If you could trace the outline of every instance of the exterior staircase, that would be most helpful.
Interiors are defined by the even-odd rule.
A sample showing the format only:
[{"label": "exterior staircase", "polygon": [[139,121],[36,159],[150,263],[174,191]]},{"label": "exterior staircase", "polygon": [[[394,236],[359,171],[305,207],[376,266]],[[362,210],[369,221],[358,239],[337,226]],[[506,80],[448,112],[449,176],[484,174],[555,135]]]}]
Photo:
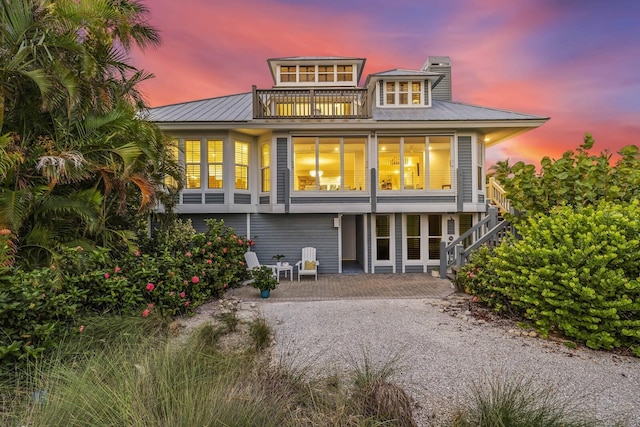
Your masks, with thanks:
[{"label": "exterior staircase", "polygon": [[504,190],[494,178],[490,178],[486,192],[488,204],[487,215],[466,232],[451,242],[441,241],[440,256],[440,277],[454,279],[459,269],[468,262],[472,252],[484,245],[497,247],[508,233],[515,234],[515,230],[510,222],[504,219],[502,215],[507,212],[512,213],[510,202],[506,195]]}]

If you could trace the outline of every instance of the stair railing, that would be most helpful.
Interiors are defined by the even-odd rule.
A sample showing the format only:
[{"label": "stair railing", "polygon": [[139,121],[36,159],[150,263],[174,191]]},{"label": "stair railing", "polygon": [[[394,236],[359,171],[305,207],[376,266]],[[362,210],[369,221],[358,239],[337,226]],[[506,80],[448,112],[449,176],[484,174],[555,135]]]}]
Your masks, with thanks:
[{"label": "stair railing", "polygon": [[498,207],[502,213],[512,213],[511,208],[510,200],[506,197],[506,193],[502,186],[496,181],[494,177],[491,177],[486,187],[486,193],[487,197],[490,202]]}]

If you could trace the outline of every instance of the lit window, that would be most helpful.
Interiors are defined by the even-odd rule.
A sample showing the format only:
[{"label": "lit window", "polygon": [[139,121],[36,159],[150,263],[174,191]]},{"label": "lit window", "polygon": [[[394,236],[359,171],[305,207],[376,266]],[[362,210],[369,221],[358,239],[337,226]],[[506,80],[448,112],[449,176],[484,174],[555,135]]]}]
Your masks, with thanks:
[{"label": "lit window", "polygon": [[249,157],[249,145],[248,143],[236,141],[235,144],[235,189],[242,190],[248,190],[248,179]]},{"label": "lit window", "polygon": [[351,191],[355,190],[362,191],[366,189],[366,137],[293,137],[294,155],[294,182],[293,187],[295,191]]},{"label": "lit window", "polygon": [[386,81],[383,86],[385,96],[381,99],[385,100],[386,105],[422,105],[423,101],[422,82],[418,81],[400,81],[396,82],[392,81]]},{"label": "lit window", "polygon": [[186,183],[186,189],[194,189],[201,188],[201,140],[185,140],[185,161]]},{"label": "lit window", "polygon": [[261,174],[261,192],[268,192],[271,190],[270,185],[270,173],[271,175],[270,166],[270,143],[265,143],[260,146]]},{"label": "lit window", "polygon": [[429,175],[428,173],[429,184],[428,188],[432,190],[448,190],[452,188],[452,182],[451,178],[452,174],[451,161],[451,137],[439,136],[437,137],[429,137],[428,149],[429,159]]},{"label": "lit window", "polygon": [[219,140],[207,140],[207,152],[208,174],[208,189],[223,189],[223,141]]},{"label": "lit window", "polygon": [[391,236],[390,215],[375,215],[376,248],[376,261],[390,261]]},{"label": "lit window", "polygon": [[421,260],[421,215],[413,214],[406,216],[406,246],[407,260]]}]

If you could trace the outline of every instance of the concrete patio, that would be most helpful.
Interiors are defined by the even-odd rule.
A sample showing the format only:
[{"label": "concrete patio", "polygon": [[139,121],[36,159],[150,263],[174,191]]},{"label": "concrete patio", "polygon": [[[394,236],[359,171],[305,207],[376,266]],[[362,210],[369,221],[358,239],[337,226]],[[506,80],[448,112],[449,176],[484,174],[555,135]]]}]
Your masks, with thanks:
[{"label": "concrete patio", "polygon": [[319,274],[317,282],[311,277],[303,277],[301,281],[297,282],[297,275],[292,282],[287,278],[282,277],[277,288],[271,292],[270,298],[262,299],[258,290],[249,285],[226,292],[228,296],[235,296],[246,301],[255,300],[279,302],[288,301],[309,301],[332,300],[361,299],[406,299],[443,298],[455,292],[450,281],[432,277],[429,273],[407,273],[405,274]]}]

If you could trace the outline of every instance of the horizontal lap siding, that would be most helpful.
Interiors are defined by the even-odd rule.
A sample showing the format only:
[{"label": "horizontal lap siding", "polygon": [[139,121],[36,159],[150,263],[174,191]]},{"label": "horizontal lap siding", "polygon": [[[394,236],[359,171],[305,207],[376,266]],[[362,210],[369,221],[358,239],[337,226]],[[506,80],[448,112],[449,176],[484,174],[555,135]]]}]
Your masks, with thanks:
[{"label": "horizontal lap siding", "polygon": [[205,220],[212,218],[218,220],[223,219],[225,225],[231,227],[240,235],[247,235],[247,218],[246,214],[191,214],[180,216],[184,219],[189,218],[192,220],[192,225],[197,232],[204,232],[208,231]]},{"label": "horizontal lap siding", "polygon": [[371,200],[367,197],[341,197],[293,197],[291,200],[291,204],[345,204],[364,203],[369,204]]},{"label": "horizontal lap siding", "polygon": [[202,204],[202,193],[183,193],[182,197],[183,199],[182,203],[185,204]]},{"label": "horizontal lap siding", "polygon": [[234,196],[234,203],[237,204],[251,204],[251,195],[249,194],[243,194],[235,193]]},{"label": "horizontal lap siding", "polygon": [[222,193],[205,193],[205,204],[224,204],[224,194]]},{"label": "horizontal lap siding", "polygon": [[415,203],[455,203],[455,196],[412,196],[407,195],[403,196],[399,196],[377,197],[377,203],[384,204],[389,204],[404,203],[408,204]]},{"label": "horizontal lap siding", "polygon": [[252,250],[257,254],[261,264],[274,264],[272,256],[278,254],[285,254],[285,260],[292,264],[300,260],[302,248],[308,246],[315,247],[317,251],[317,258],[320,262],[319,273],[338,273],[338,229],[333,226],[335,215],[319,214],[251,214],[251,236],[255,238],[256,244]]},{"label": "horizontal lap siding", "polygon": [[259,201],[260,204],[270,204],[270,196],[260,196]]},{"label": "horizontal lap siding", "polygon": [[288,160],[287,156],[288,144],[287,138],[277,138],[276,149],[277,180],[276,185],[276,191],[277,195],[276,200],[278,204],[285,204],[288,190],[285,185],[286,181],[286,175],[288,172]]},{"label": "horizontal lap siding", "polygon": [[473,199],[473,191],[472,178],[473,174],[472,165],[472,141],[470,136],[460,136],[458,139],[458,151],[459,155],[458,166],[462,173],[462,182],[457,184],[462,186],[463,203],[470,203]]},{"label": "horizontal lap siding", "polygon": [[420,265],[409,265],[405,266],[405,272],[408,273],[421,273],[424,271],[424,267]]}]

